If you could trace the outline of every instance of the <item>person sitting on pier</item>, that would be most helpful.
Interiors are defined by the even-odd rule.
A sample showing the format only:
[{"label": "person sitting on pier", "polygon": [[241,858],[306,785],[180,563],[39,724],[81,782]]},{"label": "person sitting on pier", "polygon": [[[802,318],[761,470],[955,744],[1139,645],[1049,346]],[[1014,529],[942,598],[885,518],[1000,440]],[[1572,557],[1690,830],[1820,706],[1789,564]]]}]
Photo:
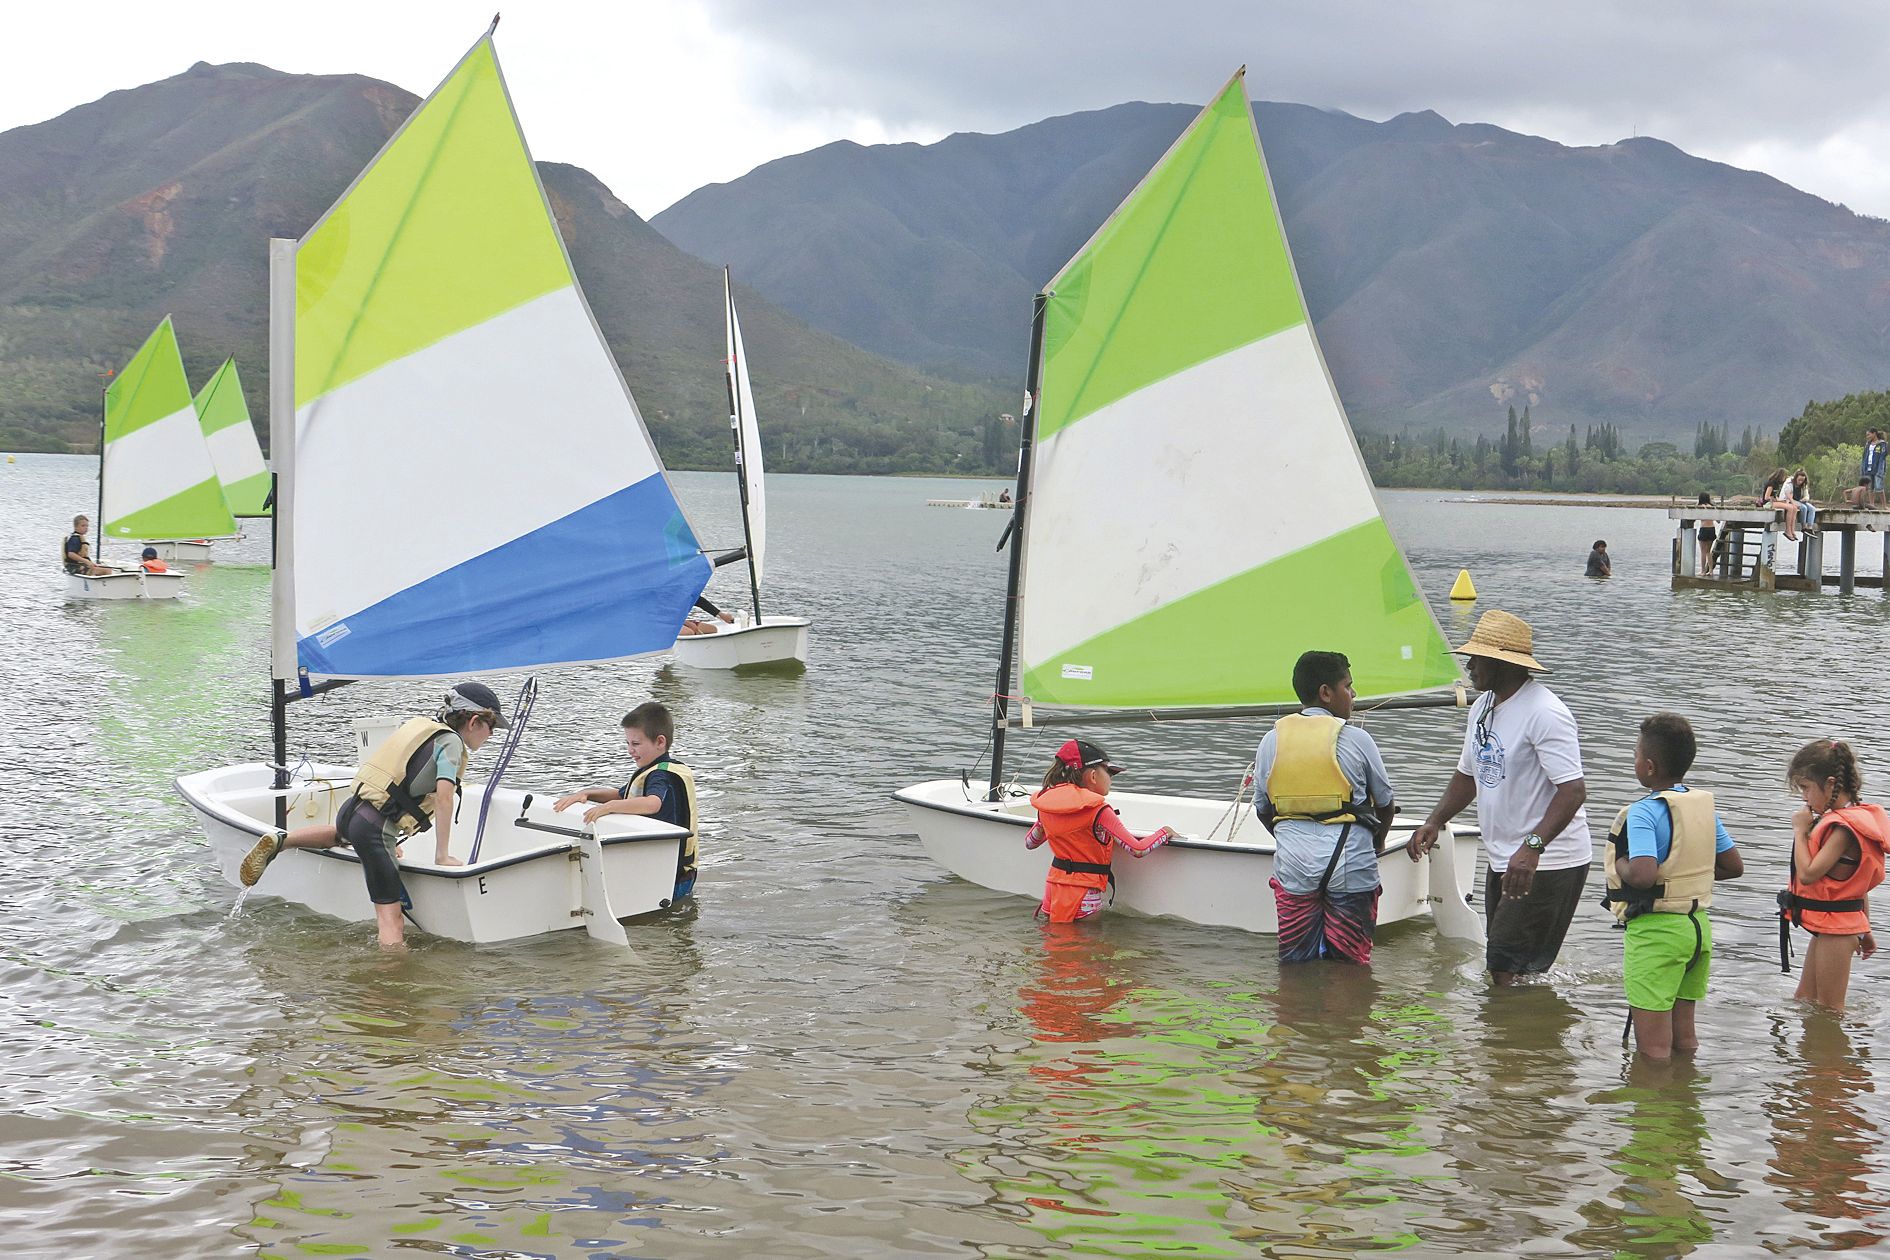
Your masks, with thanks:
[{"label": "person sitting on pier", "polygon": [[1592,578],[1604,578],[1611,577],[1612,567],[1605,540],[1597,539],[1586,562],[1585,576]]},{"label": "person sitting on pier", "polygon": [[1792,489],[1793,499],[1796,505],[1798,521],[1808,535],[1815,535],[1820,532],[1816,524],[1817,509],[1811,500],[1807,472],[1801,467],[1792,476]]},{"label": "person sitting on pier", "polygon": [[1771,508],[1779,510],[1786,539],[1797,541],[1796,527],[1798,514],[1793,496],[1792,479],[1785,468],[1779,467],[1766,481],[1760,493],[1760,508]]}]

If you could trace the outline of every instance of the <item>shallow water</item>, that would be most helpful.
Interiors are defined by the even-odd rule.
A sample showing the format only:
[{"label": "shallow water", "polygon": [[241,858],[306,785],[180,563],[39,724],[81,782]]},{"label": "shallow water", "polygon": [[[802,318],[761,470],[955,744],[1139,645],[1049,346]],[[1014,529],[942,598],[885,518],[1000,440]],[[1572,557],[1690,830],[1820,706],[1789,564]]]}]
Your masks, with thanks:
[{"label": "shallow water", "polygon": [[[924,508],[977,483],[786,477],[772,481],[770,610],[815,618],[814,659],[804,676],[732,678],[644,662],[550,673],[511,781],[550,789],[625,777],[617,716],[652,694],[674,708],[710,823],[696,905],[632,931],[634,959],[566,936],[485,949],[421,938],[406,956],[379,955],[367,924],[341,924],[257,896],[236,916],[170,776],[267,752],[265,532],[227,549],[176,604],[64,604],[53,558],[67,518],[93,501],[92,460],[24,456],[0,473],[0,836],[11,864],[0,925],[0,1234],[17,1255],[899,1256],[1184,1255],[1749,1255],[1871,1248],[1890,1235],[1884,960],[1860,964],[1847,1017],[1806,1018],[1778,970],[1770,901],[1782,877],[1790,809],[1782,766],[1800,741],[1832,732],[1856,741],[1870,782],[1885,782],[1884,598],[1668,591],[1669,526],[1659,512],[1457,504],[1434,492],[1388,494],[1388,513],[1453,638],[1491,605],[1532,619],[1555,687],[1581,719],[1596,823],[1634,795],[1629,753],[1639,717],[1670,706],[1693,718],[1704,749],[1693,783],[1717,792],[1750,872],[1715,905],[1717,955],[1696,1068],[1640,1073],[1622,1055],[1619,937],[1590,905],[1546,983],[1489,995],[1476,955],[1411,924],[1385,930],[1373,969],[1277,968],[1270,939],[1118,914],[1076,930],[1040,927],[1028,904],[953,881],[925,859],[887,793],[979,757],[1001,597],[1000,514]],[[1251,723],[1099,728],[1142,786],[1230,795],[1261,730]],[[1404,800],[1426,809],[1447,776],[1462,726],[1449,712],[1372,718]],[[341,756],[350,717],[426,706],[433,686],[358,685],[296,710],[296,752]],[[738,537],[731,478],[677,477],[705,542]],[[1017,773],[1033,776],[1062,732],[1013,738]],[[1608,538],[1618,575],[1604,584],[1577,576],[1592,538]],[[1470,567],[1484,599],[1466,612],[1441,600],[1458,566]],[[740,578],[725,570],[711,593],[739,605]]]}]

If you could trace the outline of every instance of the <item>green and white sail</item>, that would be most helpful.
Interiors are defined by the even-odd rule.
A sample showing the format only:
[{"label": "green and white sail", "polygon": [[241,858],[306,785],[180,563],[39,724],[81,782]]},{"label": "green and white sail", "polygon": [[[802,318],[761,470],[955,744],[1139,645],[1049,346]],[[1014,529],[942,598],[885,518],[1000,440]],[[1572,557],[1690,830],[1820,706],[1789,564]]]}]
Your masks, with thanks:
[{"label": "green and white sail", "polygon": [[101,537],[123,540],[230,537],[237,531],[199,424],[170,316],[166,317],[106,389],[101,477]]},{"label": "green and white sail", "polygon": [[221,366],[194,399],[203,436],[232,515],[239,517],[261,517],[270,514],[265,504],[270,491],[270,476],[253,426],[233,357]]},{"label": "green and white sail", "polygon": [[1313,332],[1246,97],[1243,71],[1235,75],[1093,237],[1047,286],[1018,629],[1021,692],[1034,704],[1103,708],[1198,707],[1290,703],[1292,664],[1307,649],[1344,651],[1361,696],[1382,696],[1452,686],[1460,676],[1444,638],[1386,524]]}]

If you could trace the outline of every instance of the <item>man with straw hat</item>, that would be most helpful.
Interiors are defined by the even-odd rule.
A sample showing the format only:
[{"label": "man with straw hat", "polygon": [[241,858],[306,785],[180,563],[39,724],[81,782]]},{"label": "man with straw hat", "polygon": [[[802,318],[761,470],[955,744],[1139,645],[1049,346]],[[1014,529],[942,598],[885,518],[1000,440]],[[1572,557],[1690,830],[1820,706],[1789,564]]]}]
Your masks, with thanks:
[{"label": "man with straw hat", "polygon": [[1534,657],[1530,624],[1508,613],[1492,609],[1481,616],[1468,642],[1454,651],[1467,657],[1471,681],[1481,694],[1473,704],[1458,768],[1430,817],[1413,833],[1408,851],[1414,862],[1435,846],[1442,827],[1475,799],[1488,865],[1484,898],[1488,932],[1486,963],[1496,985],[1509,985],[1519,976],[1546,971],[1554,962],[1581,897],[1593,850],[1584,808],[1585,784],[1576,723],[1567,706],[1531,674],[1549,672]]}]

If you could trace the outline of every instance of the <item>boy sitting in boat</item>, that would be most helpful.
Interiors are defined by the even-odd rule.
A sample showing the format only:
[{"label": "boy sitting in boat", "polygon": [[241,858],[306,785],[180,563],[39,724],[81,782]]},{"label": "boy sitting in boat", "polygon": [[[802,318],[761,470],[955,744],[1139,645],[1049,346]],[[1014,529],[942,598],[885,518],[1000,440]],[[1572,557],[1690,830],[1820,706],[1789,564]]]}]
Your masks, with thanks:
[{"label": "boy sitting in boat", "polygon": [[142,550],[140,567],[143,571],[151,573],[163,573],[169,571],[168,566],[159,557],[155,547],[147,546]]},{"label": "boy sitting in boat", "polygon": [[1361,728],[1348,724],[1356,700],[1348,658],[1337,652],[1308,651],[1296,661],[1292,681],[1303,710],[1279,719],[1260,743],[1256,760],[1256,812],[1275,837],[1274,874],[1270,881],[1276,901],[1279,957],[1282,963],[1332,958],[1363,964],[1370,962],[1380,888],[1378,859],[1395,812],[1393,789],[1376,742]]},{"label": "boy sitting in boat", "polygon": [[96,576],[111,573],[110,569],[94,562],[91,557],[90,546],[86,536],[89,526],[89,518],[82,514],[73,518],[72,526],[73,531],[66,539],[62,548],[64,565],[68,573],[79,575]]},{"label": "boy sitting in boat", "polygon": [[627,748],[636,769],[629,781],[621,787],[602,786],[582,788],[559,799],[554,807],[559,813],[576,804],[591,804],[583,819],[588,824],[610,814],[644,815],[689,831],[680,853],[673,900],[691,895],[697,874],[697,797],[692,769],[669,755],[674,736],[674,718],[663,704],[646,701],[621,719]]}]

